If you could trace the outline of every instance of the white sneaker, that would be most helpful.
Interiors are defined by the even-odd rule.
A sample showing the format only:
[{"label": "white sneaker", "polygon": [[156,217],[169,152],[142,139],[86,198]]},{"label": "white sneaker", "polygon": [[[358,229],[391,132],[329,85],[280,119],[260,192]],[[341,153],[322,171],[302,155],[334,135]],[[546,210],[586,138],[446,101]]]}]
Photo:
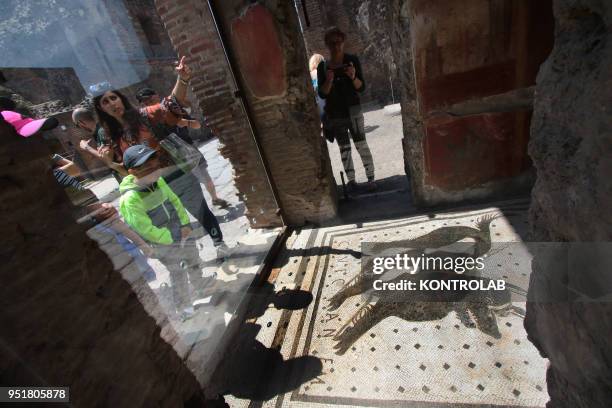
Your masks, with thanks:
[{"label": "white sneaker", "polygon": [[195,308],[192,306],[190,306],[183,309],[180,315],[180,319],[183,321],[185,321],[191,318],[195,315]]}]

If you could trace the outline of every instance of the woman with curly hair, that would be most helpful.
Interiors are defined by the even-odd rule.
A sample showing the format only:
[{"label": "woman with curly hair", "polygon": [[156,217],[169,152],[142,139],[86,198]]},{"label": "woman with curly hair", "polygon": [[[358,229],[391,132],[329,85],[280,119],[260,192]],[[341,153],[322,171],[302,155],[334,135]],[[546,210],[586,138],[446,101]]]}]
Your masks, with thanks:
[{"label": "woman with curly hair", "polygon": [[[172,108],[173,103],[185,104],[187,85],[190,78],[190,71],[182,57],[177,69],[179,75],[171,96],[160,103],[138,109],[131,104],[125,95],[117,90],[109,90],[94,98],[94,107],[100,123],[105,130],[108,146],[102,148],[101,154],[113,157],[113,161],[123,162],[123,154],[130,146],[139,145],[144,145],[156,150],[163,156],[164,152],[159,143],[167,134],[166,128],[177,126],[199,128],[201,124],[194,120],[187,120],[176,114],[176,110]],[[163,177],[174,193],[178,195],[183,205],[200,223],[208,233],[217,249],[217,257],[224,258],[227,254],[227,247],[224,242],[218,222],[206,203],[200,184],[195,176],[179,169]]]}]

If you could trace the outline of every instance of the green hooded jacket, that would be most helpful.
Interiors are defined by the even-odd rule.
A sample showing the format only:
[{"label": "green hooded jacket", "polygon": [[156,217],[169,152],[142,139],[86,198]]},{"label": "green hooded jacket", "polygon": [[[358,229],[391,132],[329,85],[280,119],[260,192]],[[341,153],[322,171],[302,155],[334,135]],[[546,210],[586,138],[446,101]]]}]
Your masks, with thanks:
[{"label": "green hooded jacket", "polygon": [[145,240],[151,243],[168,245],[181,240],[180,228],[190,224],[189,216],[180,200],[161,177],[152,186],[142,187],[137,185],[133,175],[127,175],[120,184],[120,212],[127,224]]}]

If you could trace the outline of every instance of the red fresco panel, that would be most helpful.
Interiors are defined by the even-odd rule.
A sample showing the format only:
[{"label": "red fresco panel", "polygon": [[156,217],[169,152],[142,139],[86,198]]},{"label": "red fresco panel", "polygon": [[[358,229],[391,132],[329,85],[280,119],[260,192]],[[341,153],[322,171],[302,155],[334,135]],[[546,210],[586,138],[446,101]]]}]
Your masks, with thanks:
[{"label": "red fresco panel", "polygon": [[510,60],[505,62],[482,67],[466,72],[454,73],[432,78],[423,78],[418,85],[420,107],[423,113],[428,113],[443,107],[467,100],[508,92],[514,89],[515,73],[515,60]]},{"label": "red fresco panel", "polygon": [[233,20],[231,27],[231,33],[233,46],[240,64],[240,72],[245,80],[245,84],[254,95],[259,98],[278,96],[284,95],[286,88],[286,71],[284,54],[281,47],[273,15],[263,6],[256,4],[248,8],[244,15]]},{"label": "red fresco panel", "polygon": [[447,120],[430,120],[426,122],[425,155],[425,183],[448,190],[458,190],[479,185],[486,182],[512,176],[512,154],[517,150],[513,138],[516,120],[516,113],[504,113],[500,114],[487,114]]}]

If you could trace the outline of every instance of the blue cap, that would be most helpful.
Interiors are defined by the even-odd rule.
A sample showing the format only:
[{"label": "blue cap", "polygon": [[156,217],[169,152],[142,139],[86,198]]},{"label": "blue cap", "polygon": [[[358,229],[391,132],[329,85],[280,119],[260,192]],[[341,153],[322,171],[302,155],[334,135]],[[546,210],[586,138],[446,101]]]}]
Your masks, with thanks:
[{"label": "blue cap", "polygon": [[135,167],[138,167],[145,163],[150,157],[156,153],[156,151],[144,145],[134,145],[125,150],[123,157],[123,163],[125,168],[129,170]]}]

